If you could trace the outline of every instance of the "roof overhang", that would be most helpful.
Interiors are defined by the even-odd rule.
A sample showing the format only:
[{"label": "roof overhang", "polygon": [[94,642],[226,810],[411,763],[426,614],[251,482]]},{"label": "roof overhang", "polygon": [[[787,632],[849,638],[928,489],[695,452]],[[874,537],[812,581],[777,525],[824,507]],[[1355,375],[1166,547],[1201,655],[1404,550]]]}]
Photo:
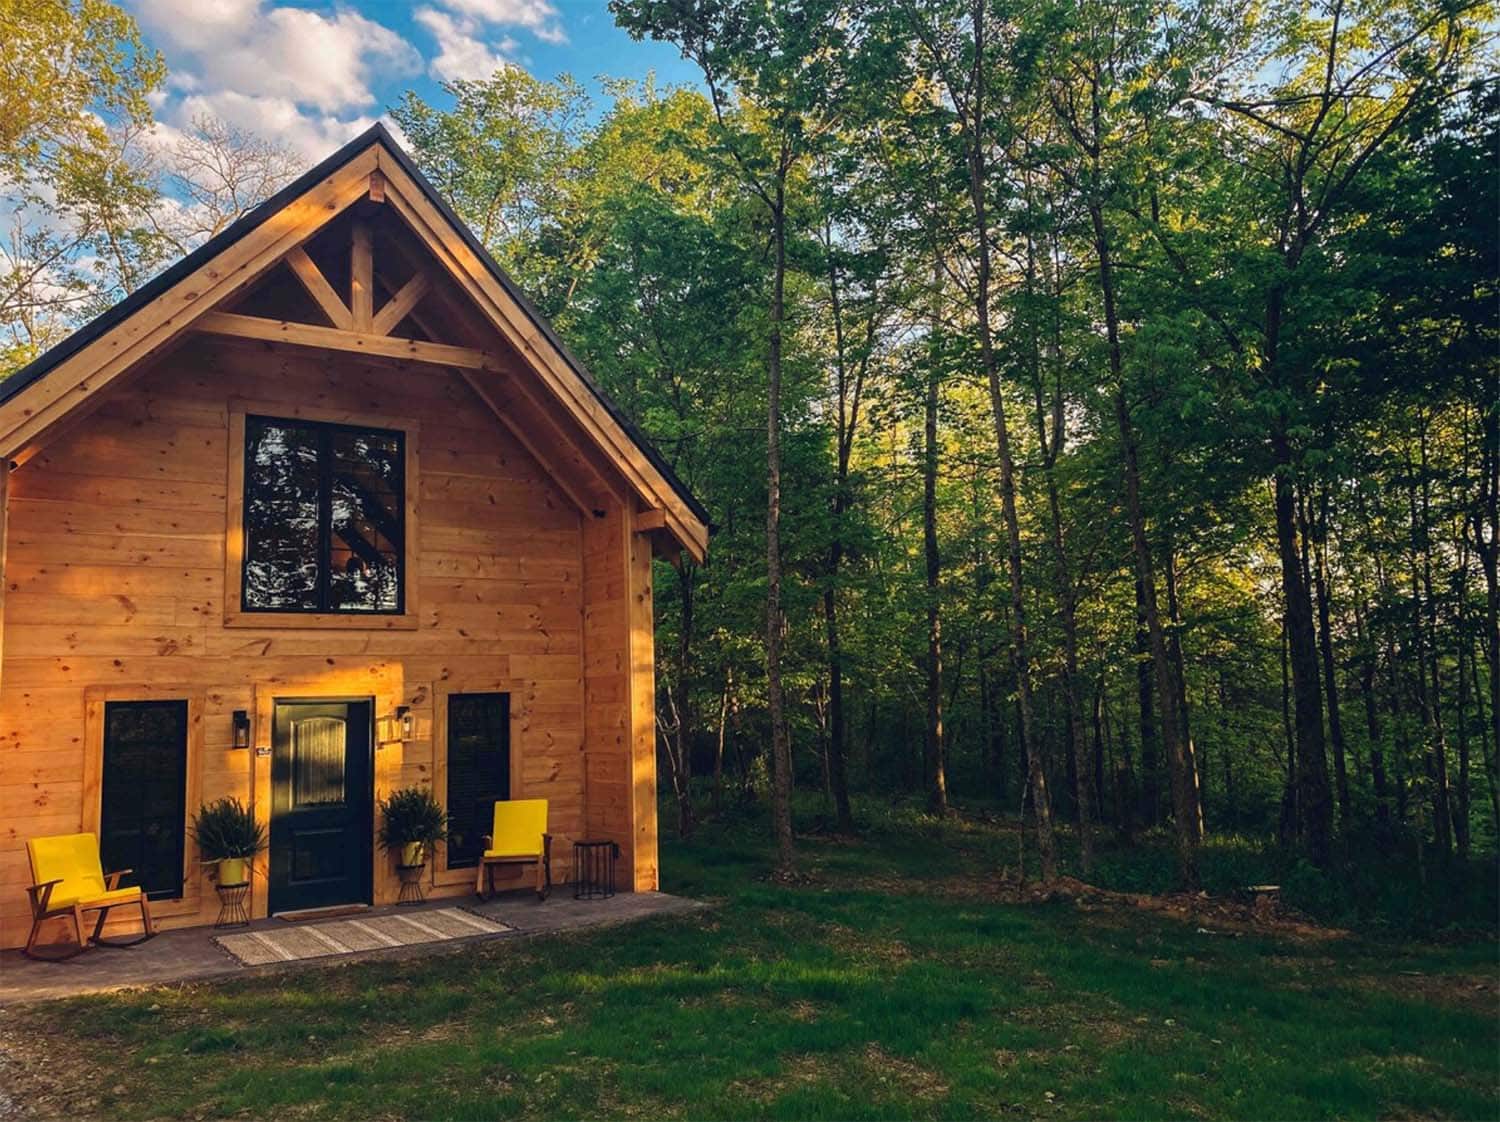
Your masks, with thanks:
[{"label": "roof overhang", "polygon": [[[524,390],[534,401],[560,413],[569,433],[589,442],[590,461],[612,475],[619,489],[634,497],[640,528],[673,552],[678,548],[699,562],[705,558],[709,533],[708,513],[654,448],[607,397],[576,358],[379,123],[208,242],[0,384],[0,462],[22,463],[96,407],[109,387],[192,332],[251,330],[222,309],[357,202],[372,198],[391,207],[485,322],[533,372]],[[457,368],[493,409],[504,396],[485,381],[514,379],[514,371],[480,352],[367,335],[360,345],[336,338],[338,330],[285,324],[281,342],[357,350]]]}]

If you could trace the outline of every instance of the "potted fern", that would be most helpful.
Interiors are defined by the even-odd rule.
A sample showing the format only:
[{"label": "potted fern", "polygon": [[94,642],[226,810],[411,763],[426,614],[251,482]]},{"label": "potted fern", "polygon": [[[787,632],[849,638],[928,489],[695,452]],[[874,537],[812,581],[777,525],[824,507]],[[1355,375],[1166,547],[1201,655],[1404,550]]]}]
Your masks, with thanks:
[{"label": "potted fern", "polygon": [[378,838],[381,848],[398,853],[399,864],[408,868],[423,865],[432,846],[448,836],[448,817],[429,790],[412,787],[395,791],[379,804],[382,817]]},{"label": "potted fern", "polygon": [[248,863],[266,848],[266,834],[264,826],[256,822],[249,810],[236,798],[225,797],[200,807],[192,822],[191,833],[199,850],[201,862],[206,865],[216,865],[216,880],[221,885],[238,885],[248,883],[249,877]]}]

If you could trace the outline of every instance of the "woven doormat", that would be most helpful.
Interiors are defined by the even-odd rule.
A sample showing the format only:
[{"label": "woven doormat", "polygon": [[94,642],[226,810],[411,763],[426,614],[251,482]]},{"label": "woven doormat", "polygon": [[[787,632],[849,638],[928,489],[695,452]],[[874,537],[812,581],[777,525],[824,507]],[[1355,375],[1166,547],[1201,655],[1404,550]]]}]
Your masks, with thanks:
[{"label": "woven doormat", "polygon": [[514,930],[510,926],[456,907],[418,911],[411,914],[390,914],[307,924],[281,929],[268,929],[216,936],[213,940],[240,963],[251,966],[474,937]]}]

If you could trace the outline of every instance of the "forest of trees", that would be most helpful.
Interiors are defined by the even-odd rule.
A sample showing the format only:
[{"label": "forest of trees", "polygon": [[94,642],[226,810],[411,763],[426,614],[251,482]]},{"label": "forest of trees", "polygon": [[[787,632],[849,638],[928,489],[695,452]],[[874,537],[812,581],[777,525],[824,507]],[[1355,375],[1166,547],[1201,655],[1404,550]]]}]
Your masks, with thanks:
[{"label": "forest of trees", "polygon": [[[702,73],[691,89],[606,81],[602,103],[571,79],[541,80],[516,67],[447,86],[441,105],[409,95],[389,110],[423,169],[712,512],[716,530],[707,565],[657,566],[659,734],[662,784],[675,794],[679,828],[749,796],[771,805],[783,874],[797,868],[789,792],[821,791],[830,828],[853,828],[850,791],[916,799],[941,814],[952,799],[1027,815],[1044,877],[1063,870],[1054,827],[1069,829],[1069,869],[1088,877],[1096,846],[1162,832],[1184,887],[1197,885],[1205,837],[1257,837],[1320,868],[1384,858],[1430,875],[1496,855],[1500,738],[1500,105],[1491,6],[1460,0],[1332,0],[1265,6],[1230,0],[612,0],[616,20],[633,35],[675,43]],[[124,268],[80,286],[95,303],[48,304],[19,226],[0,265],[0,308],[13,368],[86,310],[146,278]],[[185,182],[231,212],[204,173],[149,167],[132,207],[94,220],[116,243],[162,248],[161,192],[183,204]],[[66,148],[0,111],[0,164],[12,177]],[[150,115],[137,93],[159,81],[138,52],[106,81],[131,129]],[[199,149],[276,167],[274,148],[206,121]],[[115,129],[80,141],[122,177],[132,174]]]}]

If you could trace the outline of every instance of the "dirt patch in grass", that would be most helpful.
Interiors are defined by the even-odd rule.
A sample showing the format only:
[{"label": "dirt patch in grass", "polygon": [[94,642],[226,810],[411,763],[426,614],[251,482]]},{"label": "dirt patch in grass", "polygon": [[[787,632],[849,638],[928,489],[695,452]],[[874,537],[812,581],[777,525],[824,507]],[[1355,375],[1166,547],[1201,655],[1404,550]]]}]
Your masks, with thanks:
[{"label": "dirt patch in grass", "polygon": [[948,1084],[935,1072],[909,1060],[894,1055],[872,1042],[863,1052],[862,1061],[874,1083],[883,1087],[889,1087],[911,1097],[923,1099],[940,1097],[948,1093]]},{"label": "dirt patch in grass", "polygon": [[1359,979],[1360,987],[1379,990],[1401,998],[1451,1006],[1493,1017],[1500,1015],[1500,986],[1495,978],[1471,974],[1426,974],[1404,971],[1393,975],[1369,976]]},{"label": "dirt patch in grass", "polygon": [[1049,884],[1036,883],[1021,888],[1017,894],[1018,902],[1036,903],[1073,902],[1081,911],[1142,911],[1181,921],[1192,922],[1223,931],[1272,935],[1301,940],[1326,940],[1347,938],[1351,933],[1342,929],[1319,926],[1268,896],[1249,903],[1212,896],[1204,892],[1153,894],[1118,892],[1099,888],[1071,877],[1062,877]]},{"label": "dirt patch in grass", "polygon": [[54,1119],[74,1119],[93,1115],[99,1106],[98,1081],[87,1055],[80,1050],[70,1050],[67,1063],[70,1078],[64,1083],[49,1083],[39,1078],[40,1073],[55,1069],[45,1044],[31,1035],[12,1031],[0,1023],[0,1122],[49,1122]]},{"label": "dirt patch in grass", "polygon": [[913,957],[911,950],[904,942],[895,939],[874,937],[846,925],[836,923],[823,925],[823,934],[828,945],[840,953],[860,961],[877,962],[888,965],[903,965],[910,962]]},{"label": "dirt patch in grass", "polygon": [[754,1102],[767,1103],[790,1091],[832,1079],[840,1068],[833,1057],[825,1055],[795,1055],[783,1059],[780,1071],[773,1075],[744,1080],[735,1080],[729,1084],[729,1089]]}]

